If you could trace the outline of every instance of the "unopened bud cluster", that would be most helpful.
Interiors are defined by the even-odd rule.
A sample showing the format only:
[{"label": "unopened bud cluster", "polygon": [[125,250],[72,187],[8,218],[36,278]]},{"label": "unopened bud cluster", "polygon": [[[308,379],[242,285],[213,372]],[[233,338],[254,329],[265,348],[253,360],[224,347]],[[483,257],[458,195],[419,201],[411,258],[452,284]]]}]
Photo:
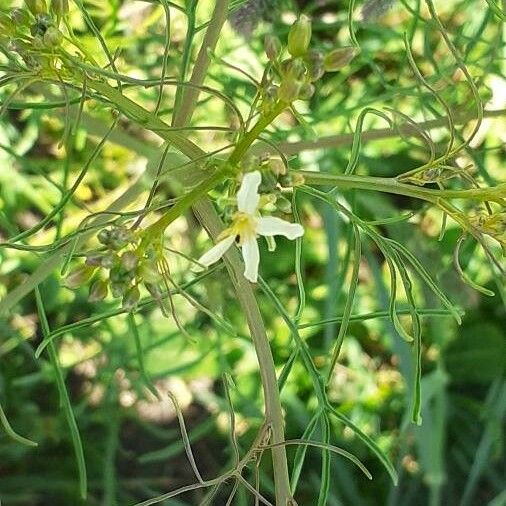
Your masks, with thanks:
[{"label": "unopened bud cluster", "polygon": [[60,46],[63,40],[63,35],[59,28],[60,20],[68,14],[68,0],[54,0],[48,4],[45,0],[25,0],[25,7],[11,9],[10,13],[0,13],[0,38],[7,42],[6,47],[9,51],[18,55],[28,67],[36,69],[48,64],[49,59],[45,56],[51,54],[52,50]]},{"label": "unopened bud cluster", "polygon": [[[259,188],[261,195],[261,206],[270,205],[278,211],[285,214],[292,214],[292,205],[289,199],[291,189],[304,184],[303,177],[297,174],[290,173],[285,161],[267,152],[259,156],[251,155],[244,157],[241,163],[241,173],[247,173],[257,170],[261,172],[262,176],[262,181]],[[231,207],[235,213],[235,202]]]},{"label": "unopened bud cluster", "polygon": [[312,31],[310,19],[303,14],[290,29],[288,36],[287,51],[290,56],[282,60],[283,46],[280,40],[274,35],[267,35],[264,42],[264,50],[276,73],[268,84],[263,88],[261,107],[263,114],[269,114],[279,102],[288,105],[297,100],[308,100],[313,96],[315,89],[314,83],[322,77],[325,73],[338,71],[347,65],[358,53],[358,49],[353,47],[338,48],[326,53],[322,51],[310,48]]},{"label": "unopened bud cluster", "polygon": [[101,249],[88,253],[84,264],[78,267],[67,276],[64,284],[69,288],[77,288],[84,285],[89,285],[89,302],[95,302],[105,299],[110,291],[113,297],[122,299],[122,307],[128,311],[134,310],[140,298],[140,287],[141,283],[157,300],[162,295],[158,284],[162,278],[157,268],[156,253],[151,249],[145,254],[141,254],[136,247],[138,241],[134,232],[125,226],[115,226],[117,227],[103,229],[98,233],[97,238],[102,245]]}]

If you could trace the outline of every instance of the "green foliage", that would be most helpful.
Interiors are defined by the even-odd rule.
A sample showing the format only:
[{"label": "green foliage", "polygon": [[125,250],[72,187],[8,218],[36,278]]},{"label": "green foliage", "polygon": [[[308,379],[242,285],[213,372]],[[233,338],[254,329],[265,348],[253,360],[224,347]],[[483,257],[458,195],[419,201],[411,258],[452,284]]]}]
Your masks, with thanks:
[{"label": "green foliage", "polygon": [[[0,272],[0,500],[8,504],[310,505],[502,504],[504,492],[505,341],[506,182],[504,178],[504,15],[497,1],[455,0],[440,5],[418,0],[294,4],[263,1],[84,1],[3,2],[0,14]],[[228,240],[223,262],[203,260],[211,246],[202,231],[217,245]],[[259,250],[260,276],[248,274]]]}]

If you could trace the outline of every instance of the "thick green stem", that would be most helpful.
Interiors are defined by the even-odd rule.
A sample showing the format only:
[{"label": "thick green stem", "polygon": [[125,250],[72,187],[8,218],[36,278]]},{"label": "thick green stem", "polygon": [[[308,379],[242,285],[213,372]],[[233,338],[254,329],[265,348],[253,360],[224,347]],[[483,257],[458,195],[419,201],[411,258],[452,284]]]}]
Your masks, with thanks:
[{"label": "thick green stem", "polygon": [[306,171],[291,171],[291,174],[295,174],[303,176],[305,183],[309,185],[329,185],[337,187],[341,189],[354,189],[369,190],[401,195],[415,198],[427,201],[437,205],[441,199],[472,199],[478,201],[495,201],[499,202],[506,197],[506,183],[500,184],[494,187],[459,190],[441,190],[426,188],[425,187],[401,183],[394,178],[388,178],[368,176],[362,176],[338,174],[337,175]]}]

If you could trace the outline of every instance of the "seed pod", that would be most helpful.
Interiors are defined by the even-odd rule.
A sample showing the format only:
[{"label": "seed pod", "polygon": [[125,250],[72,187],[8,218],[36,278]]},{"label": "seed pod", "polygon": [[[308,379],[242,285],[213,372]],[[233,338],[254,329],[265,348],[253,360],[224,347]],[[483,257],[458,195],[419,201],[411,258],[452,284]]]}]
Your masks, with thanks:
[{"label": "seed pod", "polygon": [[324,59],[324,65],[325,71],[330,72],[335,72],[340,70],[347,65],[358,55],[360,51],[358,48],[350,46],[351,47],[338,48],[333,50],[326,55]]},{"label": "seed pod", "polygon": [[63,283],[67,288],[74,289],[86,283],[90,280],[93,275],[95,271],[95,267],[85,265],[81,265],[72,271],[66,278]]},{"label": "seed pod", "polygon": [[278,96],[279,100],[285,103],[289,104],[298,98],[298,97],[302,84],[301,82],[291,79],[285,79],[281,84],[278,91]]},{"label": "seed pod", "polygon": [[140,297],[140,292],[138,286],[134,286],[128,290],[125,294],[122,301],[122,308],[127,311],[132,311],[137,305],[139,301]]},{"label": "seed pod", "polygon": [[88,299],[89,302],[97,302],[103,300],[107,296],[108,290],[108,285],[106,281],[102,280],[95,280],[90,287]]},{"label": "seed pod", "polygon": [[47,12],[47,5],[45,0],[25,0],[25,3],[30,12],[35,16],[39,14],[42,14]]},{"label": "seed pod", "polygon": [[121,256],[121,264],[123,268],[127,271],[131,271],[135,269],[137,267],[139,260],[138,256],[132,251],[125,251]]},{"label": "seed pod", "polygon": [[309,100],[314,94],[315,90],[315,86],[312,84],[308,83],[304,83],[301,88],[299,94],[298,98],[302,100]]},{"label": "seed pod", "polygon": [[43,38],[44,44],[49,47],[52,48],[58,47],[62,43],[63,37],[62,33],[54,26],[49,26]]},{"label": "seed pod", "polygon": [[310,19],[306,15],[301,15],[297,21],[290,29],[288,36],[288,52],[294,57],[303,56],[307,51],[309,47],[312,31]]},{"label": "seed pod", "polygon": [[281,42],[278,37],[271,34],[267,34],[264,40],[264,50],[268,58],[271,62],[275,62],[280,56],[282,50],[282,46]]}]

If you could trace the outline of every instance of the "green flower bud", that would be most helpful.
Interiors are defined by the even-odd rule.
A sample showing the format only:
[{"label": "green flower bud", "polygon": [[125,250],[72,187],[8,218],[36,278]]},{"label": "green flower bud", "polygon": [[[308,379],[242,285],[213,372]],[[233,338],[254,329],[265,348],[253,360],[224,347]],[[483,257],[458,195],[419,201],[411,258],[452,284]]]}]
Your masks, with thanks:
[{"label": "green flower bud", "polygon": [[42,14],[47,12],[47,5],[45,0],[25,0],[25,3],[30,12],[35,16],[39,14]]},{"label": "green flower bud", "polygon": [[288,36],[288,52],[294,57],[303,56],[307,51],[309,47],[312,29],[310,20],[306,15],[302,15],[290,29]]},{"label": "green flower bud", "polygon": [[286,198],[283,196],[279,196],[277,199],[276,203],[276,207],[281,211],[284,213],[288,213],[287,214],[292,212],[292,205],[290,201]]},{"label": "green flower bud", "polygon": [[308,51],[304,58],[307,66],[307,75],[310,81],[314,82],[320,79],[324,75],[325,71],[323,62],[324,60],[324,55],[322,51],[312,49]]},{"label": "green flower bud", "polygon": [[31,20],[29,13],[25,10],[20,8],[16,8],[11,11],[11,18],[14,23],[19,26],[27,26],[30,24]]},{"label": "green flower bud", "polygon": [[113,267],[113,266],[116,262],[117,258],[114,254],[110,253],[106,254],[102,256],[100,265],[104,268],[109,269]]},{"label": "green flower bud", "polygon": [[122,301],[122,308],[127,311],[131,311],[134,310],[138,303],[140,298],[140,292],[137,286],[134,286],[128,290],[125,294]]},{"label": "green flower bud", "polygon": [[34,35],[32,41],[32,45],[34,49],[40,49],[44,48],[44,38],[40,35]]},{"label": "green flower bud", "polygon": [[68,0],[52,0],[51,3],[50,7],[50,11],[55,14],[58,19],[68,14],[69,10],[69,5]]},{"label": "green flower bud", "polygon": [[324,65],[325,71],[330,72],[335,72],[340,70],[347,65],[358,55],[360,51],[358,48],[349,46],[351,47],[347,47],[335,49],[328,53],[324,58]]},{"label": "green flower bud", "polygon": [[133,241],[133,234],[129,229],[124,226],[120,226],[113,229],[110,234],[109,244],[111,248],[118,250],[126,246],[128,243]]},{"label": "green flower bud", "polygon": [[127,286],[125,283],[121,282],[114,282],[112,283],[111,284],[111,290],[113,297],[117,298],[125,294],[126,290],[127,290]]},{"label": "green flower bud", "polygon": [[90,280],[94,273],[96,268],[91,266],[85,265],[81,265],[69,273],[63,283],[67,288],[74,289],[86,283]]},{"label": "green flower bud", "polygon": [[264,49],[267,56],[270,61],[274,62],[278,59],[280,55],[282,50],[282,46],[281,42],[278,37],[271,34],[267,34],[264,40]]},{"label": "green flower bud", "polygon": [[278,91],[278,97],[280,101],[289,104],[296,100],[298,97],[302,84],[302,82],[291,79],[285,79],[281,84]]},{"label": "green flower bud", "polygon": [[111,231],[107,229],[102,229],[97,235],[98,241],[103,244],[106,245],[109,243],[111,235]]},{"label": "green flower bud", "polygon": [[135,269],[138,265],[139,259],[135,252],[131,251],[125,251],[121,256],[121,264],[123,268],[127,271],[131,271]]},{"label": "green flower bud", "polygon": [[324,54],[321,50],[315,49],[311,49],[305,54],[304,59],[304,61],[310,65],[321,63],[323,63],[324,58]]},{"label": "green flower bud", "polygon": [[286,71],[287,77],[292,78],[296,80],[301,80],[306,72],[306,67],[303,62],[301,58],[295,58],[287,63],[286,67]]},{"label": "green flower bud", "polygon": [[161,299],[162,292],[157,284],[145,282],[144,284],[146,288],[152,296],[156,299]]},{"label": "green flower bud", "polygon": [[298,98],[302,100],[309,100],[314,94],[315,90],[315,86],[312,84],[308,83],[304,83],[301,88],[299,94]]},{"label": "green flower bud", "polygon": [[90,287],[88,299],[89,302],[97,302],[103,300],[107,296],[108,290],[108,285],[106,281],[102,280],[95,280]]},{"label": "green flower bud", "polygon": [[287,170],[285,164],[282,160],[278,158],[273,158],[275,159],[270,159],[269,164],[270,169],[275,175],[279,177],[280,176],[286,174]]},{"label": "green flower bud", "polygon": [[56,27],[50,26],[45,33],[43,38],[45,45],[51,48],[58,47],[62,43],[63,37],[62,33]]},{"label": "green flower bud", "polygon": [[160,279],[160,274],[158,270],[155,262],[151,261],[143,261],[138,270],[138,275],[147,283],[157,283]]}]

